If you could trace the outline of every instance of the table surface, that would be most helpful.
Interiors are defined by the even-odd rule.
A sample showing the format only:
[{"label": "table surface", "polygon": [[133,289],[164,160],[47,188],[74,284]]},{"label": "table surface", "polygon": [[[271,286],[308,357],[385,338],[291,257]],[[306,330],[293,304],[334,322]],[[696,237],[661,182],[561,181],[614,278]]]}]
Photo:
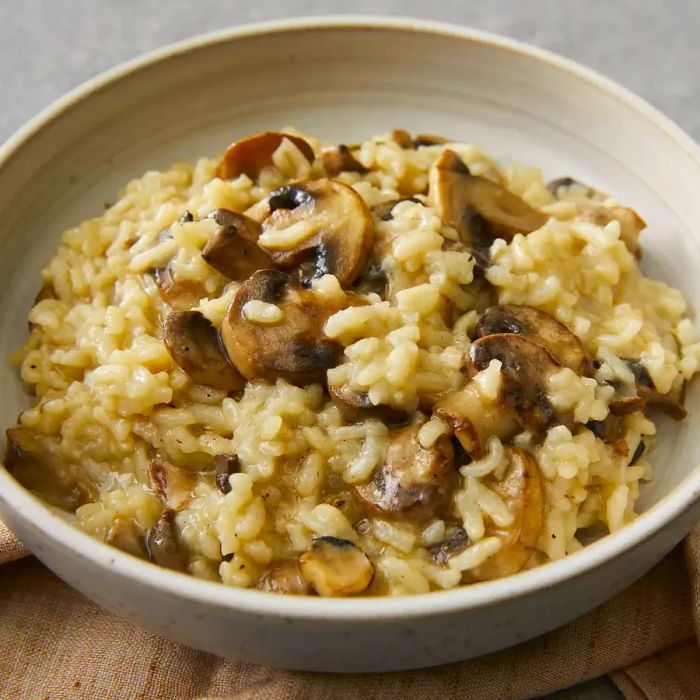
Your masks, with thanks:
[{"label": "table surface", "polygon": [[[107,68],[156,47],[199,33],[249,22],[293,16],[345,13],[404,15],[463,24],[510,36],[557,52],[600,71],[646,98],[700,141],[700,113],[693,101],[700,93],[700,33],[700,4],[689,0],[589,0],[585,3],[572,0],[527,0],[489,0],[486,4],[451,0],[430,3],[419,0],[355,0],[340,2],[329,0],[258,0],[254,3],[229,0],[37,0],[0,1],[0,143],[39,110],[70,89]],[[607,680],[599,680],[551,696],[551,700],[601,700],[621,697]]]}]

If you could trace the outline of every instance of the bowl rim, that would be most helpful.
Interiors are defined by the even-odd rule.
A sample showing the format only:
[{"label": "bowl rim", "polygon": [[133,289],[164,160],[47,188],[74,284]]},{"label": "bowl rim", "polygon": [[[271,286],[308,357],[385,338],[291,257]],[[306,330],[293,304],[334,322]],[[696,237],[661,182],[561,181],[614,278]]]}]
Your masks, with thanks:
[{"label": "bowl rim", "polygon": [[[72,525],[23,487],[0,464],[0,501],[7,512],[15,511],[18,518],[27,521],[47,538],[89,560],[108,575],[116,572],[144,586],[199,603],[251,613],[291,618],[332,620],[358,624],[369,621],[422,618],[483,607],[524,596],[584,574],[637,546],[692,508],[700,499],[700,464],[679,485],[630,524],[564,558],[506,578],[427,593],[392,597],[333,599],[317,597],[271,595],[262,591],[234,588],[168,570],[122,552],[93,538]],[[15,155],[46,126],[86,98],[146,67],[206,46],[270,34],[308,30],[343,30],[374,29],[429,34],[481,44],[523,55],[584,81],[640,114],[679,145],[700,168],[700,148],[692,138],[671,120],[639,96],[593,70],[547,50],[485,31],[446,23],[412,18],[368,15],[344,15],[340,16],[316,16],[258,22],[201,34],[143,54],[120,64],[86,81],[49,105],[17,131],[0,148],[0,171],[6,168]]]}]

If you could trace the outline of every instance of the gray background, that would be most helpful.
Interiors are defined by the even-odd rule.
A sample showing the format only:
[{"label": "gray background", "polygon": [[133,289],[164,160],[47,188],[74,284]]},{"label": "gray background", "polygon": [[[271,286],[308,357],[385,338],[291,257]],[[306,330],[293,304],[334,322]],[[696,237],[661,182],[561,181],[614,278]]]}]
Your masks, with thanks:
[{"label": "gray background", "polygon": [[[345,2],[270,0],[243,2],[232,0],[0,0],[0,142],[6,139],[21,124],[60,95],[110,66],[156,47],[199,33],[248,22],[292,16],[344,13],[405,15],[464,24],[510,36],[558,52],[596,69],[644,96],[700,140],[700,111],[693,102],[700,92],[700,3],[690,0],[476,0],[358,0]],[[575,690],[557,694],[556,699],[585,698],[589,700],[620,697],[607,681],[597,681]]]}]

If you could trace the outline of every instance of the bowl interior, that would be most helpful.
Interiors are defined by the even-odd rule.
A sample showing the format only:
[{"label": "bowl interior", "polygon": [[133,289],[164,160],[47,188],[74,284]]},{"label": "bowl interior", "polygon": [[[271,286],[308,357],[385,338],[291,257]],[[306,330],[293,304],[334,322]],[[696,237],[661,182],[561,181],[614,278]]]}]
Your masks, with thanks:
[{"label": "bowl interior", "polygon": [[[39,272],[56,247],[61,231],[99,213],[129,179],[177,160],[217,154],[231,141],[248,133],[291,125],[329,140],[354,141],[399,126],[412,131],[442,134],[476,144],[503,161],[515,160],[543,167],[546,177],[569,175],[614,194],[619,200],[636,208],[649,224],[642,238],[646,273],[680,287],[694,308],[700,299],[700,237],[697,230],[700,219],[700,166],[656,119],[577,73],[505,47],[437,32],[412,30],[408,23],[402,27],[298,27],[230,40],[222,39],[169,54],[137,71],[124,72],[51,120],[0,168],[0,376],[4,399],[0,408],[0,428],[9,426],[27,402],[15,369],[5,360],[26,337],[26,314],[39,285]],[[691,419],[680,424],[664,421],[655,454],[656,479],[645,487],[640,506],[643,511],[677,486],[700,461],[700,442],[692,438],[691,422],[700,402],[698,391],[689,391],[688,403]]]}]

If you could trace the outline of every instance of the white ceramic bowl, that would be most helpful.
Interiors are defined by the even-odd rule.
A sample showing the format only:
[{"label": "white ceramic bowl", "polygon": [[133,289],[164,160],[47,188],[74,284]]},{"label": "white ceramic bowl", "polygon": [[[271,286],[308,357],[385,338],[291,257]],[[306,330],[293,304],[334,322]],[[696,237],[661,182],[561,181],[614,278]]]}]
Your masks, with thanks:
[{"label": "white ceramic bowl", "polygon": [[[1,426],[9,426],[27,401],[15,371],[4,360],[26,335],[26,314],[38,284],[40,268],[54,251],[61,230],[97,213],[130,178],[176,160],[220,152],[232,139],[253,131],[291,125],[329,139],[356,140],[399,126],[417,132],[442,133],[481,145],[489,153],[543,166],[547,176],[572,175],[606,190],[638,209],[650,225],[643,237],[646,272],[679,286],[695,306],[700,298],[700,197],[700,151],[690,138],[643,101],[587,70],[545,52],[471,30],[408,20],[336,17],[244,27],[180,43],[110,71],[57,102],[13,137],[0,152],[0,378],[2,385]],[[0,468],[0,515],[37,556],[68,583],[118,615],[172,639],[209,652],[268,665],[324,671],[371,671],[426,666],[467,658],[520,642],[571,620],[626,587],[669,551],[698,519],[700,441],[691,431],[700,397],[690,391],[690,419],[681,424],[664,424],[655,457],[658,478],[643,489],[640,518],[633,524],[563,560],[507,579],[437,593],[390,599],[332,599],[285,597],[228,588],[158,568],[97,542],[61,521]]]}]

